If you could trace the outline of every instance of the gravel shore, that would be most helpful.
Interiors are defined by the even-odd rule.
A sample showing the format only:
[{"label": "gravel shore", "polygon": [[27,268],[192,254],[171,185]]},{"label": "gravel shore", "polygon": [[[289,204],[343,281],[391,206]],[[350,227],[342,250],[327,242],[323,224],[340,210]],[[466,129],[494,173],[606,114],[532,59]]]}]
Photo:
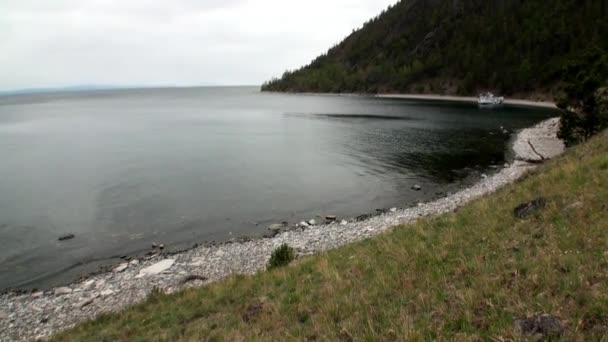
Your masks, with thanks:
[{"label": "gravel shore", "polygon": [[299,255],[307,255],[334,248],[379,234],[397,225],[410,223],[421,217],[449,212],[476,198],[489,193],[519,178],[537,165],[533,161],[542,158],[531,149],[530,145],[545,158],[551,158],[561,153],[565,147],[556,137],[560,119],[553,118],[518,133],[513,146],[516,159],[514,163],[490,176],[486,176],[473,186],[441,199],[406,209],[393,209],[384,214],[363,220],[338,221],[333,224],[305,226],[279,233],[275,237],[220,245],[199,247],[174,255],[152,255],[143,259],[126,261],[110,272],[93,276],[85,281],[49,291],[29,294],[17,294],[11,293],[0,296],[0,341],[14,341],[45,338],[85,320],[91,319],[100,314],[121,309],[144,300],[153,288],[157,287],[168,293],[190,286],[200,286],[217,281],[233,274],[253,274],[264,268],[273,249],[285,243],[295,248]]},{"label": "gravel shore", "polygon": [[[454,96],[446,95],[414,94],[379,94],[375,97],[390,99],[398,99],[418,101],[446,101],[453,102],[472,103],[476,104],[478,101],[477,97]],[[512,99],[505,99],[504,104],[508,106],[535,107],[557,109],[556,105],[552,102]]]}]

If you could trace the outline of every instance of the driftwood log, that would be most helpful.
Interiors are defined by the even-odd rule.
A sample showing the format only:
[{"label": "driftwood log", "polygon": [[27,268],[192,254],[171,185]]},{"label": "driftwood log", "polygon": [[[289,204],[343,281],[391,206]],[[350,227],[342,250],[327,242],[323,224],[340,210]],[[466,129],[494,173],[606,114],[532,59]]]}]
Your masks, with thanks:
[{"label": "driftwood log", "polygon": [[540,159],[533,159],[517,157],[516,160],[517,160],[533,164],[541,164],[548,160],[548,159],[538,152],[530,140],[527,141],[531,149],[534,153],[542,159],[538,160]]},{"label": "driftwood log", "polygon": [[528,143],[534,153],[540,157],[543,162],[544,160],[545,162],[546,158],[536,150],[534,146],[531,142],[532,141],[528,140]]}]

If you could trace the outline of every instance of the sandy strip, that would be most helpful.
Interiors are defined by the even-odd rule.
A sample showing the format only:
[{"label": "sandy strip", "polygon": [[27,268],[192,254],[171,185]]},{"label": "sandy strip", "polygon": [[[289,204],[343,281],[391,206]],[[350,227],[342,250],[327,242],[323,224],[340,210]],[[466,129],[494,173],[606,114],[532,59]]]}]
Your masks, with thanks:
[{"label": "sandy strip", "polygon": [[[202,246],[173,256],[157,255],[121,264],[112,272],[92,276],[88,280],[50,291],[31,294],[7,294],[0,296],[0,341],[15,341],[47,337],[59,331],[69,328],[82,321],[95,318],[99,314],[119,310],[144,300],[153,288],[157,287],[169,293],[191,286],[200,286],[223,279],[233,274],[253,274],[264,269],[273,249],[285,243],[297,249],[299,255],[309,255],[375,236],[397,225],[411,223],[422,217],[449,212],[481,196],[495,191],[521,177],[537,165],[522,161],[516,161],[494,174],[483,178],[475,185],[441,199],[414,207],[396,210],[358,222],[353,221],[301,228],[281,233],[275,237],[215,246]],[[529,146],[528,140],[547,158],[553,157],[563,152],[563,143],[556,138],[559,120],[555,117],[518,133],[513,147],[516,157],[523,159],[534,159],[535,155]],[[192,276],[200,276],[206,279],[183,283]]]},{"label": "sandy strip", "polygon": [[[478,99],[477,97],[466,97],[443,95],[422,95],[412,94],[379,94],[375,97],[389,99],[399,99],[417,101],[445,101],[452,102],[473,103],[477,103]],[[543,108],[558,109],[554,102],[545,102],[514,99],[505,99],[504,104],[508,106],[536,107]]]}]

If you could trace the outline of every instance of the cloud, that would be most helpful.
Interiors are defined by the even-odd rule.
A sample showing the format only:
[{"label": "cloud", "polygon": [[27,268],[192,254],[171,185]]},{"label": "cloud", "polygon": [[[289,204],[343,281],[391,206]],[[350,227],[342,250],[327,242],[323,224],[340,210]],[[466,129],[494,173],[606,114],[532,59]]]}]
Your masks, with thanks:
[{"label": "cloud", "polygon": [[3,0],[0,26],[0,90],[28,87],[59,86],[78,84],[147,85],[237,84],[259,84],[270,77],[279,75],[286,69],[292,69],[307,63],[396,0],[310,0],[305,2],[282,0],[185,0],[163,1],[141,0],[120,1],[116,0]]}]

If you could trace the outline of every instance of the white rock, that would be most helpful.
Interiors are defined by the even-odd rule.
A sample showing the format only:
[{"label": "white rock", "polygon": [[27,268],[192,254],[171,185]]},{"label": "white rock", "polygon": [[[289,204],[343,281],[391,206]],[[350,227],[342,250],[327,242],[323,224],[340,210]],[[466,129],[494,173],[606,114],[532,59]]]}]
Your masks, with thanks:
[{"label": "white rock", "polygon": [[390,212],[395,213],[397,210],[397,208],[392,208],[391,207]]},{"label": "white rock", "polygon": [[343,220],[340,222],[341,223],[339,224],[344,226],[348,224],[349,223],[345,220]]},{"label": "white rock", "polygon": [[308,227],[310,226],[307,222],[303,221],[299,223],[301,227],[302,226],[304,227]]},{"label": "white rock", "polygon": [[89,289],[94,285],[95,281],[96,280],[90,279],[82,284],[81,288],[83,288],[85,290]]},{"label": "white rock", "polygon": [[127,263],[122,263],[114,269],[115,274],[116,273],[119,273],[124,271],[128,268],[129,264]]},{"label": "white rock", "polygon": [[267,227],[269,231],[279,231],[283,229],[284,227],[284,225],[282,224],[272,224]]},{"label": "white rock", "polygon": [[139,260],[138,259],[134,259],[130,261],[129,264],[132,265],[137,265],[139,264]]},{"label": "white rock", "polygon": [[175,259],[166,259],[157,263],[145,268],[143,268],[135,278],[140,278],[144,277],[148,275],[154,275],[158,274],[167,270],[175,263]]},{"label": "white rock", "polygon": [[106,289],[108,290],[105,290],[101,292],[100,291],[100,295],[106,297],[104,296],[108,296],[114,294],[114,291],[110,289]]},{"label": "white rock", "polygon": [[201,266],[205,264],[205,259],[201,257],[194,257],[196,258],[192,258],[190,263],[187,265],[196,267]]},{"label": "white rock", "polygon": [[89,305],[93,303],[93,298],[91,298],[83,300],[76,304],[76,307],[81,308],[82,308]]},{"label": "white rock", "polygon": [[56,295],[60,295],[69,294],[73,292],[73,291],[71,288],[67,287],[59,287],[54,289],[54,294]]},{"label": "white rock", "polygon": [[308,221],[308,224],[313,226],[317,224],[317,222],[313,219],[312,219]]},{"label": "white rock", "polygon": [[418,191],[422,190],[422,187],[420,185],[416,184],[417,185],[413,185],[412,188],[413,190]]}]

